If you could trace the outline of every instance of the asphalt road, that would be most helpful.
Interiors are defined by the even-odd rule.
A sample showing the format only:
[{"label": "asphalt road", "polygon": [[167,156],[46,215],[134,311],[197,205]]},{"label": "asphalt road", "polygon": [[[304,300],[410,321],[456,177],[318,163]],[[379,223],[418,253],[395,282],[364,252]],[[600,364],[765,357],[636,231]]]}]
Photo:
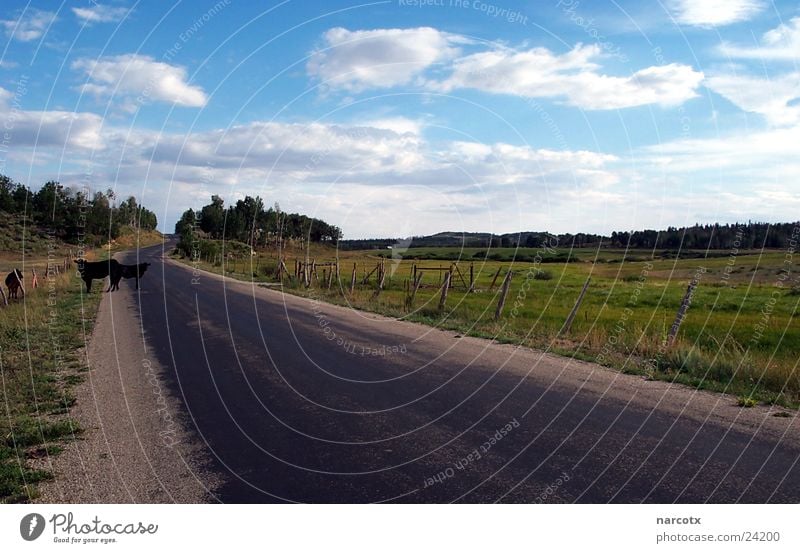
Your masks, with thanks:
[{"label": "asphalt road", "polygon": [[[130,280],[103,301],[112,301],[112,320],[141,332],[148,362],[161,367],[160,380],[183,434],[192,442],[198,479],[212,479],[206,500],[229,502],[594,502],[797,502],[800,498],[800,424],[797,417],[776,418],[770,408],[739,409],[733,398],[621,374],[593,365],[320,303],[204,273],[194,275],[191,268],[163,258],[160,246],[121,256],[126,262],[151,261],[138,293]],[[141,353],[128,360],[123,346],[117,354],[121,364],[141,372]]]}]

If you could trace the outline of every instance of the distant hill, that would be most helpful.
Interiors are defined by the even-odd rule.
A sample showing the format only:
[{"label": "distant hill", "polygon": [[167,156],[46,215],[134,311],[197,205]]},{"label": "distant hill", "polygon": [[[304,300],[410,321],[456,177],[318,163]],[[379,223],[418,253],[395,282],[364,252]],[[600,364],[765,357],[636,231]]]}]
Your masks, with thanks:
[{"label": "distant hill", "polygon": [[800,222],[771,224],[759,222],[749,222],[741,224],[730,224],[696,225],[689,227],[670,227],[664,230],[648,230],[612,232],[610,236],[586,233],[556,235],[539,231],[528,231],[498,235],[489,233],[459,232],[443,232],[426,236],[349,240],[339,240],[339,248],[345,250],[404,248],[454,247],[473,248],[514,248],[518,247],[537,248],[545,244],[562,248],[577,247],[596,247],[677,250],[719,250],[777,248],[797,247],[796,241],[800,239]]}]

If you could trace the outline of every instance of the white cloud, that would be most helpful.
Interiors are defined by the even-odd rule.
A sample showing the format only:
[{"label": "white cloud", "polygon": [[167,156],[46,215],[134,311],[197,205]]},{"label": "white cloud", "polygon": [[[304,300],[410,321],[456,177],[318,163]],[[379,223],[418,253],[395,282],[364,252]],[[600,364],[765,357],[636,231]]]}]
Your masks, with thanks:
[{"label": "white cloud", "polygon": [[795,72],[771,79],[760,78],[747,75],[718,75],[709,77],[706,82],[706,86],[726,98],[744,111],[763,115],[771,125],[776,126],[794,125],[800,123],[800,72]]},{"label": "white cloud", "polygon": [[615,109],[654,104],[665,106],[675,105],[697,96],[696,90],[703,78],[703,74],[686,65],[676,64],[649,67],[623,77],[602,74],[597,60],[603,56],[599,45],[578,45],[565,54],[556,54],[545,48],[534,48],[522,51],[495,45],[491,49],[465,55],[460,52],[460,46],[478,47],[467,38],[428,28],[357,31],[335,28],[324,34],[327,49],[315,51],[307,65],[308,74],[324,81],[324,89],[340,89],[351,92],[360,92],[369,88],[387,88],[404,85],[446,93],[458,89],[471,88],[486,92],[534,98],[542,97],[563,98],[570,104],[589,110]]},{"label": "white cloud", "polygon": [[[170,188],[173,192],[167,224],[190,205],[197,207],[215,192],[231,200],[231,186],[237,195],[248,194],[278,199],[285,208],[313,214],[344,226],[349,236],[433,231],[449,227],[507,231],[539,225],[546,196],[549,208],[568,204],[567,212],[574,212],[575,194],[583,193],[583,202],[611,202],[620,179],[615,170],[617,157],[588,151],[557,151],[503,143],[447,142],[428,143],[402,118],[378,120],[375,125],[309,124],[258,121],[230,128],[189,133],[166,133],[108,125],[97,115],[86,113],[48,112],[19,112],[14,115],[13,144],[17,160],[35,150],[27,169],[45,159],[65,170],[58,178],[67,186],[81,181],[80,168],[89,163],[94,169],[92,177],[102,188],[113,185],[131,191],[145,183],[150,191],[147,205],[165,206]],[[521,219],[523,205],[537,205],[537,221]],[[10,103],[11,94],[0,89],[0,119]]]},{"label": "white cloud", "polygon": [[0,20],[0,24],[5,30],[7,37],[25,42],[35,40],[41,37],[47,29],[56,18],[56,14],[52,12],[35,9],[31,8],[24,11],[15,19],[11,20]]},{"label": "white cloud", "polygon": [[579,45],[561,56],[541,47],[523,51],[500,49],[470,55],[455,61],[451,75],[443,81],[431,84],[434,88],[446,92],[461,88],[471,88],[493,93],[514,95],[530,98],[550,97],[566,99],[569,104],[590,110],[617,109],[652,104],[675,105],[697,96],[696,90],[703,78],[703,74],[686,65],[676,64],[648,67],[626,77],[609,76],[598,72],[598,66],[593,60],[602,54],[598,45],[585,46]]},{"label": "white cloud", "polygon": [[14,94],[0,87],[0,117],[4,122],[5,131],[9,134],[9,143],[16,149],[31,147],[54,147],[61,150],[70,148],[87,149],[101,149],[105,146],[102,137],[102,118],[94,114],[59,111],[31,111],[21,110],[11,105]]},{"label": "white cloud", "polygon": [[130,8],[120,7],[116,7],[98,4],[94,4],[86,7],[73,7],[72,11],[79,19],[88,24],[95,23],[99,23],[116,22],[122,20],[130,12]]},{"label": "white cloud", "polygon": [[793,167],[794,175],[784,183],[800,182],[799,166],[797,162],[797,145],[800,141],[800,125],[791,127],[751,132],[740,132],[716,138],[683,139],[643,148],[648,155],[647,159],[651,164],[671,173],[689,174],[702,171],[717,172],[717,178],[733,179],[737,176],[745,176],[749,179],[755,176],[759,179],[765,179],[775,175],[778,168],[786,166]]},{"label": "white cloud", "polygon": [[12,69],[18,67],[18,63],[13,61],[7,60],[0,60],[0,69]]},{"label": "white cloud", "polygon": [[457,44],[466,42],[465,38],[428,27],[407,29],[383,29],[352,31],[342,28],[329,29],[323,36],[324,46],[313,53],[308,61],[307,70],[310,75],[323,81],[326,87],[343,89],[356,92],[375,87],[390,87],[409,84],[425,70],[437,63],[451,59],[458,54]]},{"label": "white cloud", "polygon": [[290,175],[294,180],[303,180],[312,176],[388,170],[402,172],[423,163],[419,137],[366,126],[348,126],[313,123],[308,125],[272,122],[253,122],[231,128],[183,135],[164,135],[153,138],[145,155],[157,162],[173,163],[182,166],[205,167],[209,165],[226,170],[241,168],[263,171],[262,176],[271,173]]},{"label": "white cloud", "polygon": [[684,24],[701,27],[709,27],[722,26],[749,20],[763,9],[764,5],[763,0],[673,0],[672,5],[677,21]]},{"label": "white cloud", "polygon": [[207,103],[206,95],[201,87],[190,85],[187,81],[187,73],[184,68],[156,61],[151,57],[133,54],[124,55],[94,59],[83,58],[74,62],[71,68],[85,72],[88,82],[81,87],[84,92],[100,96],[113,96],[129,103],[134,98],[140,102],[151,100],[173,103],[184,106],[201,107]]},{"label": "white cloud", "polygon": [[399,116],[397,117],[387,117],[375,119],[371,119],[364,121],[361,125],[378,129],[382,129],[389,130],[401,135],[409,133],[415,135],[419,135],[424,125],[422,121]]},{"label": "white cloud", "polygon": [[787,24],[783,24],[763,34],[760,45],[746,46],[734,45],[726,42],[721,45],[718,50],[723,55],[733,58],[797,61],[800,57],[800,17],[794,17]]}]

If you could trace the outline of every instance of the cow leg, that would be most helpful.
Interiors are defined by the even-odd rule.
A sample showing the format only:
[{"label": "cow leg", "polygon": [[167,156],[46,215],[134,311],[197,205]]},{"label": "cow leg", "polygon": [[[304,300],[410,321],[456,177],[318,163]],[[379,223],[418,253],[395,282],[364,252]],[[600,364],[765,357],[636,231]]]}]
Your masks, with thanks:
[{"label": "cow leg", "polygon": [[84,281],[86,285],[86,290],[87,294],[90,293],[91,293],[91,289],[92,279],[84,279]]}]

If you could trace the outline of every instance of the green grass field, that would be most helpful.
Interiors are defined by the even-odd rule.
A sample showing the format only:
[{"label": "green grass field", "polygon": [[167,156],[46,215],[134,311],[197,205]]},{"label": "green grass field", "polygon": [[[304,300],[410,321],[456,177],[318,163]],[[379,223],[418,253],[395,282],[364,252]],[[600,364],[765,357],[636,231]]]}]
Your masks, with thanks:
[{"label": "green grass field", "polygon": [[[524,345],[603,364],[627,372],[735,394],[741,398],[796,407],[800,404],[800,375],[796,367],[800,356],[800,331],[796,319],[800,294],[798,273],[791,263],[791,251],[713,252],[705,259],[702,252],[681,252],[680,259],[662,257],[664,252],[612,250],[525,250],[525,262],[489,260],[483,249],[415,248],[402,252],[403,258],[385,259],[387,274],[383,292],[375,299],[375,275],[367,285],[358,284],[353,295],[349,293],[350,274],[355,263],[359,282],[388,251],[341,252],[316,246],[307,254],[319,263],[339,260],[341,283],[328,290],[321,268],[310,289],[294,279],[284,279],[284,290],[294,294],[314,296],[330,302],[506,342]],[[274,252],[226,262],[226,273],[238,279],[273,282],[278,255]],[[430,268],[448,267],[455,261],[467,282],[471,265],[475,275],[475,291],[468,293],[460,276],[455,274],[444,311],[438,311],[442,272]],[[666,349],[664,343],[690,280],[698,274],[699,282],[675,343]],[[405,309],[406,289],[414,263],[425,274],[412,309]],[[502,278],[509,269],[514,273],[501,320],[493,320]],[[592,278],[588,292],[569,332],[560,332],[588,276]],[[221,273],[221,265],[199,260],[199,267]],[[291,273],[297,252],[284,252]],[[502,273],[492,289],[491,283],[499,268]],[[507,260],[509,251],[499,250],[500,257]]]},{"label": "green grass field", "polygon": [[52,477],[46,469],[48,456],[59,454],[65,440],[71,439],[81,431],[78,424],[69,417],[69,409],[74,402],[71,388],[82,380],[86,365],[80,356],[86,338],[91,332],[94,317],[101,298],[100,294],[86,295],[81,293],[81,281],[75,277],[74,268],[49,280],[45,277],[44,266],[38,266],[39,288],[28,289],[24,300],[12,300],[8,306],[0,308],[0,377],[3,411],[0,421],[0,502],[28,501],[36,496],[36,483]]}]

